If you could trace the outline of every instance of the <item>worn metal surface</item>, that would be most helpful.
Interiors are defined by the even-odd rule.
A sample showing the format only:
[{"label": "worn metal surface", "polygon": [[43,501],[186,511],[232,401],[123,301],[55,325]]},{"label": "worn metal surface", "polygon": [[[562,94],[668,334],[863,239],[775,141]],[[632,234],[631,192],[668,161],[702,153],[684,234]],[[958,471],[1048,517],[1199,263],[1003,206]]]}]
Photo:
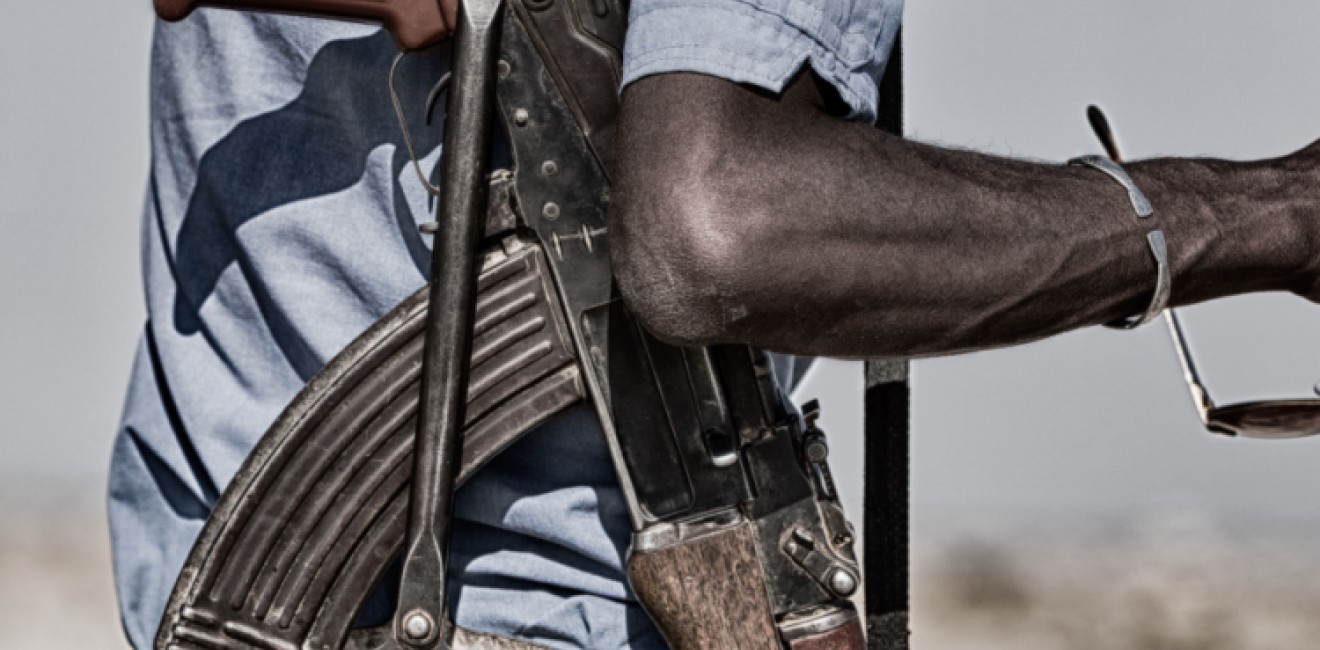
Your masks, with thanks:
[{"label": "worn metal surface", "polygon": [[[777,647],[775,620],[828,606],[845,610],[861,579],[848,527],[829,476],[824,432],[810,429],[817,453],[807,459],[804,423],[787,408],[766,353],[740,344],[685,351],[657,340],[638,326],[614,290],[605,218],[610,190],[607,168],[613,114],[592,103],[618,100],[599,91],[619,53],[603,39],[613,32],[602,20],[623,15],[611,0],[509,0],[497,57],[489,41],[481,47],[516,165],[496,178],[489,210],[484,203],[487,124],[470,119],[487,88],[463,74],[464,26],[450,99],[450,123],[444,163],[447,201],[438,219],[433,284],[387,316],[313,381],[258,447],[208,523],[176,589],[156,646],[186,650],[258,647],[268,650],[433,647],[477,638],[446,626],[442,584],[452,485],[536,424],[589,396],[605,431],[635,530],[642,531],[629,563],[634,588],[671,637],[736,639],[730,647]],[[405,538],[409,527],[398,617],[391,626],[350,632],[355,615]],[[466,258],[480,236],[512,229],[519,232],[487,250],[479,283]],[[456,422],[466,422],[461,464],[449,455],[458,447]],[[736,583],[722,584],[721,563],[738,568]],[[424,317],[427,299],[447,307]],[[691,589],[690,575],[710,577]],[[469,357],[473,374],[463,387]],[[590,65],[565,54],[594,58]],[[675,557],[691,567],[676,571]]]},{"label": "worn metal surface", "polygon": [[790,644],[796,641],[827,634],[847,625],[856,623],[859,618],[855,610],[827,606],[804,612],[800,614],[788,617],[779,624],[783,640]]},{"label": "worn metal surface", "polygon": [[817,635],[794,640],[789,643],[789,650],[851,650],[862,648],[865,642],[865,638],[860,622],[855,619],[854,620],[830,631]]},{"label": "worn metal surface", "polygon": [[[646,520],[618,443],[605,369],[608,348],[590,342],[586,335],[588,314],[607,314],[616,297],[609,259],[606,218],[610,189],[607,176],[577,126],[577,122],[530,37],[518,11],[512,13],[503,30],[500,60],[509,69],[498,80],[498,104],[506,125],[516,165],[515,180],[521,216],[544,244],[572,338],[583,359],[591,359],[594,370],[584,372],[583,376],[606,436],[634,530],[643,528]],[[556,174],[542,174],[543,161],[555,160]],[[553,203],[556,210],[547,209]]]},{"label": "worn metal surface", "polygon": [[[860,582],[860,572],[850,553],[840,553],[833,540],[850,538],[850,531],[834,531],[829,524],[842,516],[826,517],[799,452],[800,425],[786,409],[766,353],[743,346],[721,346],[705,350],[682,350],[656,340],[637,325],[613,289],[605,217],[610,187],[602,163],[554,70],[543,64],[546,46],[563,58],[542,29],[546,16],[571,3],[564,0],[532,2],[514,1],[516,19],[507,22],[503,38],[499,99],[517,164],[515,180],[522,217],[544,242],[574,338],[584,362],[588,386],[608,439],[636,531],[655,530],[684,522],[743,506],[748,514],[762,587],[743,596],[767,597],[776,616],[839,599],[828,585],[839,569]],[[829,570],[812,576],[780,548],[784,535],[803,528],[822,541],[816,551]],[[643,535],[641,548],[653,550],[656,535]],[[655,587],[634,583],[639,595]]]},{"label": "worn metal surface", "polygon": [[[223,650],[249,648],[339,648],[371,588],[404,542],[427,293],[425,288],[387,314],[321,371],[283,413],[245,463],[209,518],[177,582],[155,643],[156,650]],[[583,399],[581,376],[539,246],[511,237],[486,251],[477,291],[476,319],[460,481],[533,427]]]},{"label": "worn metal surface", "polygon": [[622,76],[622,52],[627,23],[628,0],[522,0],[511,3],[540,54],[546,74],[555,86],[603,172],[608,176],[613,164],[613,142],[619,107],[618,91]]},{"label": "worn metal surface", "polygon": [[[484,230],[494,117],[496,65],[503,0],[459,0],[452,49],[452,81],[449,88],[442,162],[441,194],[436,219],[439,225],[432,248],[430,305],[444,306],[427,312],[409,509],[408,538],[404,552],[396,624],[401,640],[416,648],[445,647],[441,623],[447,615],[448,560],[454,505],[453,495],[459,471],[476,305],[478,244]],[[409,631],[425,631],[421,637],[411,636]]]}]

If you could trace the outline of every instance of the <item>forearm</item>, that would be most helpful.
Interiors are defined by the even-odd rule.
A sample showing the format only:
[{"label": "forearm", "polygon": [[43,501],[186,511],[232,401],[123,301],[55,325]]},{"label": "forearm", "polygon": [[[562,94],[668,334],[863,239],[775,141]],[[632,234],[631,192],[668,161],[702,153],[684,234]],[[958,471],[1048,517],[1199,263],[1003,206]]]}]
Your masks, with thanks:
[{"label": "forearm", "polygon": [[1298,289],[1311,272],[1314,170],[1291,159],[1246,163],[1168,159],[1129,164],[1128,171],[1156,208],[1154,217],[1138,220],[1119,184],[1094,169],[1044,165],[913,143],[825,115],[823,101],[806,77],[779,99],[700,75],[665,75],[640,81],[625,92],[611,232],[620,287],[644,322],[662,337],[686,343],[742,341],[781,351],[842,356],[929,355],[1008,345],[1141,313],[1150,300],[1157,274],[1144,235],[1157,227],[1166,233],[1174,279],[1172,305],[1252,291]]}]

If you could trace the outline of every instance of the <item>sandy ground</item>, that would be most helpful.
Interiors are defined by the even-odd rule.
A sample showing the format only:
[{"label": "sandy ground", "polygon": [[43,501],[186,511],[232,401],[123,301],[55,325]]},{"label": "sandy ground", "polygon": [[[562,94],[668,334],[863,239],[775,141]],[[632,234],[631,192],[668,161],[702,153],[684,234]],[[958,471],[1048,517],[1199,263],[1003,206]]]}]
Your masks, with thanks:
[{"label": "sandy ground", "polygon": [[103,509],[94,489],[39,499],[11,488],[0,494],[0,648],[7,650],[123,650],[129,647],[120,629],[113,588],[107,528]]},{"label": "sandy ground", "polygon": [[[1291,650],[1320,647],[1320,554],[1314,544],[1318,531],[1286,526],[1229,525],[1202,517],[1182,516],[1079,524],[982,515],[917,522],[913,542],[913,647],[919,650],[1055,650]],[[114,599],[103,511],[96,499],[80,496],[41,506],[5,497],[0,503],[0,649],[124,650]]]},{"label": "sandy ground", "polygon": [[1276,522],[1228,524],[1201,516],[1178,515],[1093,523],[1027,522],[1005,518],[978,525],[966,522],[918,525],[913,542],[913,647],[923,649],[1033,650],[1062,648],[1084,650],[1290,650],[1320,647],[1320,554],[1315,545],[1318,531]]}]

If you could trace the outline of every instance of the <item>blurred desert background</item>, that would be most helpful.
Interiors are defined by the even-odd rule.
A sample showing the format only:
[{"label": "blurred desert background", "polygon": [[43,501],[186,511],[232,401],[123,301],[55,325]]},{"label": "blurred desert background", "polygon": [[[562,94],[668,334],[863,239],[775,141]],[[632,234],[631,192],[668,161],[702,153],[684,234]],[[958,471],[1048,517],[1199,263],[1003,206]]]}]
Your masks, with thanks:
[{"label": "blurred desert background", "polygon": [[[1195,513],[1146,519],[1121,517],[1102,521],[996,515],[937,521],[918,516],[913,530],[912,587],[913,647],[922,650],[1292,650],[1315,647],[1320,637],[1320,558],[1315,544],[1320,528],[1287,522],[1227,522]],[[102,508],[84,495],[70,494],[21,504],[7,499],[0,510],[0,647],[57,650],[124,650],[114,602]]]},{"label": "blurred desert background", "polygon": [[[1261,442],[1215,439],[1201,431],[1164,330],[1157,324],[1132,333],[1089,330],[1018,348],[913,364],[912,643],[919,649],[1254,650],[1320,647],[1320,440]],[[144,320],[137,255],[138,218],[147,170],[148,65],[152,16],[145,0],[78,1],[10,5],[0,32],[0,364],[0,648],[124,649],[114,601],[103,500],[106,468],[134,345]],[[908,0],[905,26],[908,132],[921,140],[1055,162],[1098,150],[1083,119],[1087,103],[1106,108],[1128,158],[1206,154],[1238,159],[1282,155],[1320,136],[1320,5],[1306,0],[1126,0],[1098,3],[1076,0]],[[1320,308],[1276,294],[1234,299],[1187,309],[1185,323],[1214,395],[1221,403],[1272,396],[1306,397],[1320,375]],[[856,365],[832,360],[816,368],[797,397],[822,399],[840,481],[858,517],[860,376]]]}]

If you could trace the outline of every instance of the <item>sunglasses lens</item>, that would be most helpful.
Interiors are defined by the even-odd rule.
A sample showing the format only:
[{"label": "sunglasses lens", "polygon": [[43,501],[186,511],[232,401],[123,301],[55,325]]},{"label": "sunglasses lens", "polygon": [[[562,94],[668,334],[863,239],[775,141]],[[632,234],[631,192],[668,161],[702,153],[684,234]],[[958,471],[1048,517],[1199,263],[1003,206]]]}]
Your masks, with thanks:
[{"label": "sunglasses lens", "polygon": [[1207,427],[1214,432],[1232,436],[1275,439],[1304,437],[1320,434],[1320,400],[1290,400],[1290,401],[1256,402],[1233,405],[1214,409],[1207,414]]}]

